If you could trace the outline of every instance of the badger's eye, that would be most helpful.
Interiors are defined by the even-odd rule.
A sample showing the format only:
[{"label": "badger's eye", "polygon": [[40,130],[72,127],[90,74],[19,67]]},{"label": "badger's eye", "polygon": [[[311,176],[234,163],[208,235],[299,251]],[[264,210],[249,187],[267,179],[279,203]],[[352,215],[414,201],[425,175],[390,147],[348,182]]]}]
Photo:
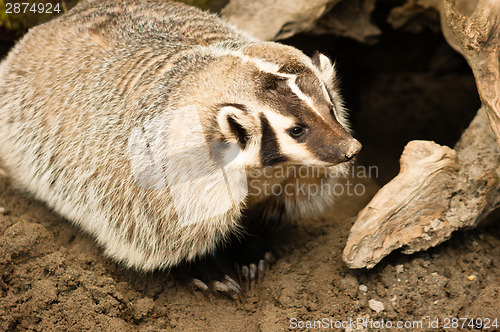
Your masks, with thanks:
[{"label": "badger's eye", "polygon": [[304,128],[301,126],[295,126],[290,129],[289,130],[289,135],[294,138],[298,138],[299,137],[305,132],[305,128]]}]

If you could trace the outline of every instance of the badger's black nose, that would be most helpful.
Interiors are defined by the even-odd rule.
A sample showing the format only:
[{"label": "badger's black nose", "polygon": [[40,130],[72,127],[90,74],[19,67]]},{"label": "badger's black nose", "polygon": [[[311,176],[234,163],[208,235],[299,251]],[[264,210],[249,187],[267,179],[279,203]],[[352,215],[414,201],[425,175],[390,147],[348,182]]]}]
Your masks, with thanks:
[{"label": "badger's black nose", "polygon": [[345,161],[347,161],[351,160],[354,156],[358,154],[362,147],[361,143],[355,139],[353,137],[347,144],[347,151],[345,152],[343,158],[344,156]]}]

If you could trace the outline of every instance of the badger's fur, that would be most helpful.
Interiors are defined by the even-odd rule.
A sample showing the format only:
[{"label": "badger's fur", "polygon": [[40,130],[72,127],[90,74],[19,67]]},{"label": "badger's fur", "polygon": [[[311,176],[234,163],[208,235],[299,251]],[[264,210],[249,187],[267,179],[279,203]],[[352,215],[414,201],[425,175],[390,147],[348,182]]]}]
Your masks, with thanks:
[{"label": "badger's fur", "polygon": [[[300,184],[334,183],[329,172],[338,172],[341,163],[351,159],[361,146],[346,130],[345,116],[335,84],[335,71],[329,59],[320,53],[311,59],[293,47],[257,40],[237,30],[215,16],[173,1],[149,0],[86,0],[59,18],[30,30],[0,65],[0,160],[15,185],[40,200],[65,217],[96,237],[108,255],[128,266],[143,270],[166,268],[211,252],[229,236],[240,231],[245,223],[253,220],[277,222],[296,219],[321,213],[334,200],[331,191],[313,195],[293,190]],[[288,185],[288,194],[268,194],[262,189],[269,184]],[[300,167],[315,171],[303,176],[296,172]]]}]

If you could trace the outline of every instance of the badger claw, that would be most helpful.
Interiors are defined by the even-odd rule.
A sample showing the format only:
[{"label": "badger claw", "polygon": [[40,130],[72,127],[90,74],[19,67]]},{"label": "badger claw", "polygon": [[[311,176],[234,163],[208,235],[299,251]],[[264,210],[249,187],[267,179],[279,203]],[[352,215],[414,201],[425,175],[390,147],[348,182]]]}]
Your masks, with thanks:
[{"label": "badger claw", "polygon": [[258,279],[261,280],[263,278],[265,271],[265,262],[262,258],[260,261],[259,259],[257,270]]},{"label": "badger claw", "polygon": [[257,263],[252,263],[241,265],[239,263],[235,263],[234,266],[235,271],[238,276],[240,284],[245,292],[253,293],[256,283],[262,280],[267,271],[269,271],[271,265],[274,261],[274,257],[271,252],[266,252],[263,259],[259,259]]},{"label": "badger claw", "polygon": [[273,256],[272,252],[269,251],[264,254],[265,265],[268,269],[275,261],[274,254]]},{"label": "badger claw", "polygon": [[253,245],[248,246],[242,246],[236,250],[232,251],[234,262],[234,268],[238,282],[222,271],[214,257],[207,257],[197,262],[184,266],[177,270],[182,274],[181,279],[189,282],[193,290],[199,291],[208,296],[214,296],[223,295],[233,299],[243,300],[247,294],[253,295],[256,284],[262,280],[275,260],[274,255],[264,247]]},{"label": "badger claw", "polygon": [[197,278],[192,278],[191,281],[193,287],[200,290],[201,291],[205,293],[209,293],[210,289],[209,288],[204,282]]},{"label": "badger claw", "polygon": [[182,269],[181,273],[184,280],[188,280],[193,290],[198,290],[208,296],[214,296],[223,295],[233,299],[243,299],[243,293],[239,283],[222,271],[214,260],[210,259]]},{"label": "badger claw", "polygon": [[248,283],[249,279],[249,270],[248,266],[244,265],[241,269],[242,281],[244,283]]}]

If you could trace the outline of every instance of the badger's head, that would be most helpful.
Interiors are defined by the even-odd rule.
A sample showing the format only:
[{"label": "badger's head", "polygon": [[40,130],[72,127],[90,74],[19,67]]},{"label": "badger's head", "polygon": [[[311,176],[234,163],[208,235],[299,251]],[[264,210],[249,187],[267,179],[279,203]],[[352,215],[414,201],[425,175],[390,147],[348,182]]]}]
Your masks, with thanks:
[{"label": "badger's head", "polygon": [[233,70],[238,72],[234,80],[228,79],[226,91],[222,102],[217,104],[217,122],[225,141],[237,143],[242,151],[241,156],[255,166],[273,166],[279,164],[295,164],[315,166],[333,166],[350,160],[361,150],[361,145],[349,132],[344,109],[336,85],[335,67],[325,55],[318,54],[310,58],[294,48],[274,43],[260,43],[245,48],[237,55],[231,54],[239,63],[232,66]]}]

